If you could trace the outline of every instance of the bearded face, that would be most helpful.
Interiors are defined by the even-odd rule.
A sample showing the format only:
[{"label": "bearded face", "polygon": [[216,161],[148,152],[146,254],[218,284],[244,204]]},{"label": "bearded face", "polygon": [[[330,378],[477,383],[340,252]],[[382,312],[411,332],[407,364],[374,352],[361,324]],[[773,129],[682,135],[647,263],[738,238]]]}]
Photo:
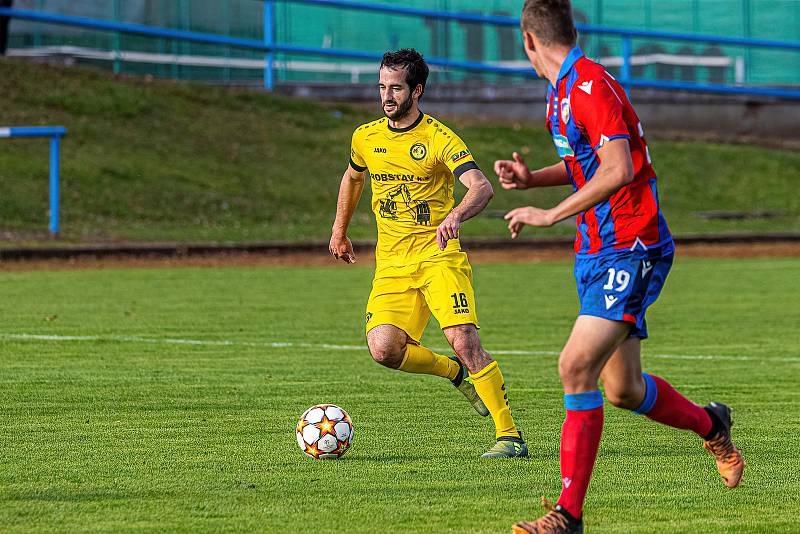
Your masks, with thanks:
[{"label": "bearded face", "polygon": [[398,69],[382,68],[380,72],[380,81],[379,85],[382,107],[384,113],[386,117],[393,121],[398,121],[408,116],[414,104],[414,96],[406,80],[406,74],[405,69]]},{"label": "bearded face", "polygon": [[388,100],[383,102],[383,106],[384,114],[390,119],[394,121],[399,121],[406,117],[409,113],[413,104],[412,98],[410,95],[404,100],[398,101],[398,98]]}]

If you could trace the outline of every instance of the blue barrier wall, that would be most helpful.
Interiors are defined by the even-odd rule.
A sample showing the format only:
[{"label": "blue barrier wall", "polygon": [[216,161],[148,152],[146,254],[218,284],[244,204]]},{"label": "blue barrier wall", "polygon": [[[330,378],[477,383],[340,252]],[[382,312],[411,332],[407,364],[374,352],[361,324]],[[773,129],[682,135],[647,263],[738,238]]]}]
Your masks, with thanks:
[{"label": "blue barrier wall", "polygon": [[[522,2],[482,2],[474,14],[437,13],[436,9],[468,7],[465,2],[409,0],[401,6],[384,2],[354,2],[330,0],[281,0],[274,2],[274,16],[268,18],[273,30],[271,42],[278,43],[270,72],[276,81],[367,81],[374,75],[373,61],[382,50],[412,45],[422,50],[434,65],[452,67],[434,73],[434,78],[496,81],[495,73],[529,73],[521,51],[513,7]],[[793,93],[757,88],[766,80],[772,84],[800,85],[800,55],[796,41],[783,50],[728,36],[691,39],[691,35],[639,31],[632,33],[582,23],[581,42],[589,55],[601,60],[617,75],[628,73],[634,78],[627,85],[797,96]],[[263,49],[253,46],[248,49],[229,41],[210,40],[189,42],[167,38],[168,33],[154,33],[145,38],[141,32],[86,32],[73,27],[27,20],[30,47],[62,44],[73,46],[143,52],[155,56],[199,56],[228,59],[231,63],[212,66],[138,61],[118,54],[110,61],[116,72],[148,72],[164,76],[231,80],[263,78]],[[168,28],[171,23],[197,33],[211,33],[214,18],[226,21],[228,34],[240,42],[264,43],[265,3],[254,0],[237,0],[215,3],[216,10],[203,3],[157,1],[135,4],[118,0],[102,3],[81,1],[26,0],[16,6],[34,5],[41,14],[48,6],[67,14],[85,13],[103,21],[143,19],[146,25]],[[710,19],[718,27],[742,25],[742,32],[753,36],[766,22],[772,26],[770,35],[798,36],[800,2],[759,2],[759,8],[769,3],[776,9],[753,9],[748,0],[741,0],[741,9],[729,9],[739,1],[730,0],[724,13],[711,7],[720,2],[679,1],[666,11],[663,2],[625,2],[625,10],[611,0],[575,1],[576,20],[590,20],[587,11],[597,20],[612,22],[635,19],[645,28],[691,25],[692,29],[703,29]],[[12,46],[20,46],[21,30],[14,21]],[[415,16],[400,15],[410,7],[418,12]],[[87,62],[102,63],[102,59],[85,58]],[[247,26],[246,36],[237,36]],[[630,60],[624,70],[620,62]]]}]

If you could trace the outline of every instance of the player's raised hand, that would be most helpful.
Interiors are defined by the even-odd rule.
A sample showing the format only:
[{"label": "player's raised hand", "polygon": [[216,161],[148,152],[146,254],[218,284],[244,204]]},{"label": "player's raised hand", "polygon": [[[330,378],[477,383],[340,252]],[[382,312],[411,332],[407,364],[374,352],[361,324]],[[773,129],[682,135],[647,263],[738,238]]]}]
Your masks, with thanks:
[{"label": "player's raised hand", "polygon": [[329,246],[329,251],[336,259],[340,259],[345,262],[351,264],[356,263],[356,258],[351,240],[346,235],[338,235],[334,234],[331,238]]},{"label": "player's raised hand", "polygon": [[460,218],[452,211],[437,228],[436,233],[436,239],[440,250],[444,250],[449,239],[454,239],[458,237],[461,223]]},{"label": "player's raised hand", "polygon": [[511,234],[512,239],[517,237],[525,225],[530,225],[540,227],[548,227],[554,224],[549,210],[546,210],[530,206],[513,209],[503,217],[508,221],[508,228]]},{"label": "player's raised hand", "polygon": [[514,152],[512,155],[513,160],[496,160],[494,166],[494,170],[499,179],[501,186],[505,189],[525,189],[531,187],[530,181],[531,173],[529,168],[518,152]]}]

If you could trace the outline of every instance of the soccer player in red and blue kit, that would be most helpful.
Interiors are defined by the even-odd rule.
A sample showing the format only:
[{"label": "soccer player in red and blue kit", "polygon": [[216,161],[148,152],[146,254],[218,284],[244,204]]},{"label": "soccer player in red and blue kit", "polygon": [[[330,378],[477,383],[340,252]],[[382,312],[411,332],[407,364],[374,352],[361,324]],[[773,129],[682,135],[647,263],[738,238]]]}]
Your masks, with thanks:
[{"label": "soccer player in red and blue kit", "polygon": [[512,210],[505,216],[514,239],[525,225],[545,227],[572,216],[577,216],[575,273],[581,309],[570,336],[559,358],[559,371],[564,390],[566,416],[562,429],[560,453],[562,491],[556,506],[536,521],[516,523],[514,533],[581,533],[583,505],[599,445],[603,424],[603,397],[597,382],[603,380],[606,397],[613,405],[633,411],[659,423],[694,432],[703,439],[705,448],[713,455],[726,487],[737,487],[745,464],[730,435],[731,422],[730,409],[720,402],[701,407],[680,394],[664,378],[641,372],[640,341],[648,336],[644,311],[658,298],[673,261],[674,243],[659,206],[654,172],[640,122],[623,88],[603,67],[587,59],[577,45],[570,0],[527,0],[522,10],[521,25],[525,50],[536,72],[550,82],[547,99],[547,126],[562,162],[532,172],[516,152],[511,160],[496,161],[495,170],[504,189],[516,189],[573,184],[574,193],[552,209],[524,207]]}]

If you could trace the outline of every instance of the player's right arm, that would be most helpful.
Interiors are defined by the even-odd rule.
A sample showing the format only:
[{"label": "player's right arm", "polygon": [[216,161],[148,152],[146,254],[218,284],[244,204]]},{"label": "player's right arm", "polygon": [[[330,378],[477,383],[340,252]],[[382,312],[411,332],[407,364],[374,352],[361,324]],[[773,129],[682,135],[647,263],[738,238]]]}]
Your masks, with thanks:
[{"label": "player's right arm", "polygon": [[565,164],[561,162],[537,170],[531,171],[520,155],[515,151],[512,155],[513,160],[497,160],[494,165],[494,169],[501,185],[505,189],[525,189],[535,187],[544,187],[566,185],[571,183]]},{"label": "player's right arm", "polygon": [[364,186],[364,177],[367,170],[367,164],[363,156],[363,135],[364,127],[362,126],[354,132],[351,139],[350,156],[349,164],[343,175],[338,195],[336,217],[333,225],[331,239],[329,245],[329,251],[336,258],[351,264],[355,263],[356,259],[351,241],[347,236],[347,231],[351,220],[360,199]]},{"label": "player's right arm", "polygon": [[337,259],[341,259],[347,263],[355,263],[356,259],[351,241],[347,236],[347,230],[364,188],[364,180],[365,170],[356,170],[351,163],[345,171],[340,185],[337,203],[336,217],[333,225],[329,248],[330,253]]},{"label": "player's right arm", "polygon": [[339,186],[339,197],[336,203],[336,219],[333,223],[333,228],[331,232],[331,241],[328,249],[335,259],[340,259],[347,263],[356,263],[356,255],[353,249],[353,244],[347,236],[347,229],[361,197],[361,193],[364,189],[364,171],[359,171],[348,165],[342,177],[342,182]]}]

